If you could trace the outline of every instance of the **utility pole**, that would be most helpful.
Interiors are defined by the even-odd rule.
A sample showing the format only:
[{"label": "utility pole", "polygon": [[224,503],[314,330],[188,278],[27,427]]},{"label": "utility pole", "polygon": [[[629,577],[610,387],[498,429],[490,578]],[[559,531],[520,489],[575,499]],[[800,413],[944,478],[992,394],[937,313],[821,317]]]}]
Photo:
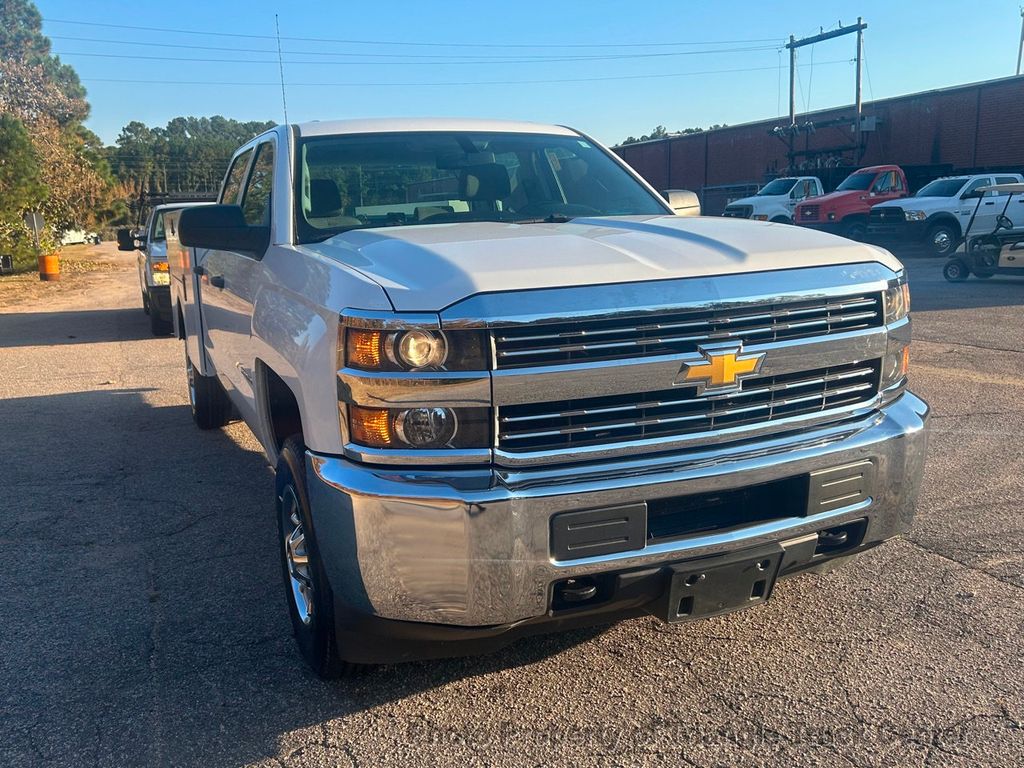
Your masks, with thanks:
[{"label": "utility pole", "polygon": [[860,152],[862,120],[861,115],[862,105],[861,88],[862,70],[863,31],[868,27],[859,16],[856,25],[841,26],[833,30],[797,40],[791,34],[789,43],[785,46],[790,52],[790,135],[789,141],[791,166],[793,159],[793,128],[796,124],[795,91],[796,75],[795,71],[796,61],[795,51],[798,48],[853,33],[857,33],[856,110],[856,123],[855,130],[857,138],[857,151]]},{"label": "utility pole", "polygon": [[1018,55],[1016,69],[1016,76],[1021,74],[1022,57],[1024,57],[1024,6],[1022,6],[1020,12],[1022,21],[1021,24],[1021,31],[1020,40],[1018,48]]},{"label": "utility pole", "polygon": [[856,137],[857,154],[855,160],[858,165],[861,159],[862,139],[862,77],[863,55],[863,29],[862,18],[858,16],[856,28],[856,83],[855,87]]}]

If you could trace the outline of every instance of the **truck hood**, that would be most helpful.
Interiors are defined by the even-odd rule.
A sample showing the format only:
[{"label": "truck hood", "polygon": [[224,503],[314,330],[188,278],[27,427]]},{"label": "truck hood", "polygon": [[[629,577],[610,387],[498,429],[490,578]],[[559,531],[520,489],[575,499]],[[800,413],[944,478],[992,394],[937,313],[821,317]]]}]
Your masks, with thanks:
[{"label": "truck hood", "polygon": [[352,231],[300,248],[346,265],[379,283],[397,311],[438,311],[474,294],[581,285],[621,283],[754,272],[849,263],[878,262],[898,272],[902,265],[885,250],[822,233],[785,225],[731,219],[666,216],[578,218],[567,224],[516,224],[485,222],[407,226]]},{"label": "truck hood", "polygon": [[735,200],[729,203],[729,205],[749,205],[753,206],[755,210],[788,201],[790,195],[756,195]]},{"label": "truck hood", "polygon": [[[927,212],[955,210],[961,202],[955,197],[926,196],[924,197],[908,197],[884,202],[872,207],[879,208],[891,208],[896,207],[905,210],[919,210]],[[975,200],[964,201],[973,207]]]},{"label": "truck hood", "polygon": [[821,196],[810,198],[800,203],[800,206],[807,205],[819,205],[821,210],[826,210],[844,205],[850,201],[859,201],[860,197],[869,195],[866,191],[850,190],[845,191],[835,191]]}]

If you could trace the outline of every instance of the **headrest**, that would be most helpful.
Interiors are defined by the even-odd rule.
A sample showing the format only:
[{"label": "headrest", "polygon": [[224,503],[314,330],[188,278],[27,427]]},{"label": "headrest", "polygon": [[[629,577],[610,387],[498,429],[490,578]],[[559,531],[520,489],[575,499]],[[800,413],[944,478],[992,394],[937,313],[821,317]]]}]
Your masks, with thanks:
[{"label": "headrest", "polygon": [[336,183],[331,179],[310,179],[310,216],[315,218],[328,216],[337,212],[341,209],[342,205],[340,193]]},{"label": "headrest", "polygon": [[494,201],[506,198],[511,194],[511,187],[507,169],[499,163],[490,163],[481,165],[469,166],[462,169],[459,180],[459,191],[462,198],[469,201],[476,200]]}]

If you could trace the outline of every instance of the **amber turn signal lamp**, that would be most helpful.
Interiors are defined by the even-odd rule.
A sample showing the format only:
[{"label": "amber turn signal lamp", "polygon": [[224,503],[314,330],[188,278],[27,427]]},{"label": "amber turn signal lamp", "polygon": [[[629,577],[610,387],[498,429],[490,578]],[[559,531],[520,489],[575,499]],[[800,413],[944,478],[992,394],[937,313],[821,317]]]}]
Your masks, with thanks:
[{"label": "amber turn signal lamp", "polygon": [[392,445],[393,439],[389,409],[367,408],[350,404],[349,411],[350,438],[353,442],[370,447],[387,447]]},{"label": "amber turn signal lamp", "polygon": [[908,375],[910,358],[910,349],[909,345],[903,348],[900,366],[900,375],[904,376]]},{"label": "amber turn signal lamp", "polygon": [[381,368],[382,360],[382,348],[383,336],[380,331],[375,331],[349,328],[346,334],[346,358],[348,365],[363,369],[372,370]]},{"label": "amber turn signal lamp", "polygon": [[169,266],[167,262],[152,262],[152,270],[155,272],[169,272]]}]

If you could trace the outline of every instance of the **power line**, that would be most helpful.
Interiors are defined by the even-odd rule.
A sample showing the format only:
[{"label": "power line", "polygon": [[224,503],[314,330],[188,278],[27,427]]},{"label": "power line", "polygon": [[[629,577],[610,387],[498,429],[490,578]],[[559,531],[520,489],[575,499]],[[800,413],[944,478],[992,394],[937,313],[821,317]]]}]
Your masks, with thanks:
[{"label": "power line", "polygon": [[[658,73],[638,75],[624,75],[581,78],[558,78],[522,80],[445,81],[427,82],[290,82],[289,87],[433,87],[495,85],[539,84],[671,78],[775,70],[775,66],[710,70],[676,73]],[[145,84],[204,85],[219,86],[278,86],[278,82],[183,80],[96,78],[82,77],[82,82],[97,82]],[[849,64],[849,58],[816,63],[818,66],[836,64]]]},{"label": "power line", "polygon": [[[412,60],[425,60],[431,63],[453,63],[466,64],[489,63],[514,63],[611,60],[758,51],[775,50],[777,46],[766,45],[748,47],[659,53],[555,56],[550,54],[540,55],[524,55],[502,54],[491,56],[484,54],[463,55],[449,54],[423,54],[352,52],[298,50],[283,50],[282,54],[295,55],[321,56],[364,57]],[[224,47],[141,41],[122,42],[114,39],[51,35],[49,39],[81,42],[166,48],[241,53],[261,53],[277,56],[277,49]],[[224,61],[220,59],[209,60],[190,57],[173,60],[188,61]],[[387,64],[392,62],[357,62],[347,61],[346,64]],[[126,58],[141,58],[137,56],[122,55]],[[77,55],[74,51],[62,55]],[[403,65],[410,62],[402,60]]]},{"label": "power line", "polygon": [[[413,42],[283,36],[283,40],[311,42],[375,45],[495,49],[496,48],[537,48],[554,49],[577,48],[632,48],[671,47],[744,43],[758,43],[777,42],[778,37],[753,39],[698,41],[683,41],[660,43],[586,43],[564,44],[522,43],[516,44],[470,43]],[[265,35],[192,30],[117,24],[50,18],[45,18],[44,22],[108,28],[158,32],[162,34],[170,33],[222,37],[275,40],[275,35]]]},{"label": "power line", "polygon": [[[741,53],[770,50],[774,50],[774,45],[754,47],[678,52],[600,56],[588,56],[520,59],[515,58],[449,62],[434,61],[430,63],[491,64],[537,63],[654,58],[727,53]],[[282,62],[276,59],[199,58],[194,56],[180,57],[104,53],[77,51],[53,51],[54,55],[65,56],[82,56],[98,58],[104,58],[201,63],[270,64],[276,65]],[[408,62],[344,61],[301,61],[285,59],[283,63],[303,65],[349,65],[370,64],[376,66],[399,63],[407,66]]]}]

